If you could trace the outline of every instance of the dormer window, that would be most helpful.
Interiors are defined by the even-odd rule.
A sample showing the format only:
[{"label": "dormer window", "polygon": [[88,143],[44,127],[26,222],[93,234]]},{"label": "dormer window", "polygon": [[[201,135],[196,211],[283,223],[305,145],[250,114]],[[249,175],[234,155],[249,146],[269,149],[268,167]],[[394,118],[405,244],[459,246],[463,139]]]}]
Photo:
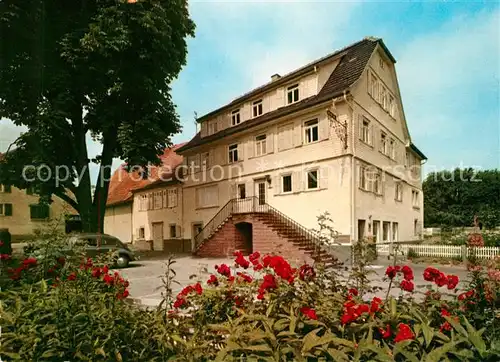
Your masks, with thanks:
[{"label": "dormer window", "polygon": [[217,125],[217,121],[213,121],[209,123],[209,133],[210,135],[213,134],[217,133],[218,129]]},{"label": "dormer window", "polygon": [[288,104],[291,104],[299,101],[299,88],[298,83],[287,88],[287,100]]},{"label": "dormer window", "polygon": [[240,109],[235,109],[237,110],[233,110],[231,114],[232,126],[236,126],[236,125],[240,124],[241,119],[240,116]]},{"label": "dormer window", "polygon": [[263,114],[263,108],[262,99],[254,102],[253,102],[252,106],[253,112],[253,116],[254,118],[259,116]]}]

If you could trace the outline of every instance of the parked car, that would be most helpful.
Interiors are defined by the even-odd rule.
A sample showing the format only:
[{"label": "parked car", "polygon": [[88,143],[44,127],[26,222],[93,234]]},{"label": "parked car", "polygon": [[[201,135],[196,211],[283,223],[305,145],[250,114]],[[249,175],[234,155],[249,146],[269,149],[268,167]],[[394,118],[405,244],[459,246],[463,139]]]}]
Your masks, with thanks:
[{"label": "parked car", "polygon": [[69,239],[70,246],[79,245],[85,245],[86,252],[89,257],[94,257],[100,254],[111,252],[117,252],[116,266],[122,268],[128,266],[130,262],[136,259],[132,250],[125,244],[116,237],[107,234],[91,233],[82,233],[73,235]]}]

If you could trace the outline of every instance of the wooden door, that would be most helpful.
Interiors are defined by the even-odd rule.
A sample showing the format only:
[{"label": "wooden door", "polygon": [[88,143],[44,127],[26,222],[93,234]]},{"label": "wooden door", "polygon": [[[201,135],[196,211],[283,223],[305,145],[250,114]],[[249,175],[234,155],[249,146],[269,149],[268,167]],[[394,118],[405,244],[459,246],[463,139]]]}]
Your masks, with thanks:
[{"label": "wooden door", "polygon": [[164,238],[163,233],[163,222],[159,222],[157,223],[153,223],[152,226],[152,232],[153,246],[154,250],[163,250],[163,242]]}]

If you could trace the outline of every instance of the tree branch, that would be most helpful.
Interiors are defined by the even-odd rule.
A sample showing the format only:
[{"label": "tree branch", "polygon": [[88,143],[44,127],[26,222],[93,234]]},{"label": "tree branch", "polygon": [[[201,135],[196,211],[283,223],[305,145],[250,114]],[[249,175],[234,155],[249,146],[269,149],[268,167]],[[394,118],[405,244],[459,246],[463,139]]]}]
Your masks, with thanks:
[{"label": "tree branch", "polygon": [[79,211],[79,206],[77,202],[68,195],[67,194],[56,191],[54,194],[62,200],[69,204],[71,206],[77,211]]}]

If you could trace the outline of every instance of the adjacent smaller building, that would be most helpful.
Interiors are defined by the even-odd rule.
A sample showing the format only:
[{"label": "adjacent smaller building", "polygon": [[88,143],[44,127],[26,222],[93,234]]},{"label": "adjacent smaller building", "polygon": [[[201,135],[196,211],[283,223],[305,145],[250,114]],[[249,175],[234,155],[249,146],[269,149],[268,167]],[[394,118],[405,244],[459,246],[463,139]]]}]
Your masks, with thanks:
[{"label": "adjacent smaller building", "polygon": [[0,229],[8,229],[12,236],[12,241],[27,239],[38,230],[42,230],[48,226],[58,228],[63,232],[65,229],[67,216],[73,214],[73,209],[63,201],[55,197],[51,205],[39,204],[39,197],[33,189],[21,190],[12,186],[0,184]]}]

